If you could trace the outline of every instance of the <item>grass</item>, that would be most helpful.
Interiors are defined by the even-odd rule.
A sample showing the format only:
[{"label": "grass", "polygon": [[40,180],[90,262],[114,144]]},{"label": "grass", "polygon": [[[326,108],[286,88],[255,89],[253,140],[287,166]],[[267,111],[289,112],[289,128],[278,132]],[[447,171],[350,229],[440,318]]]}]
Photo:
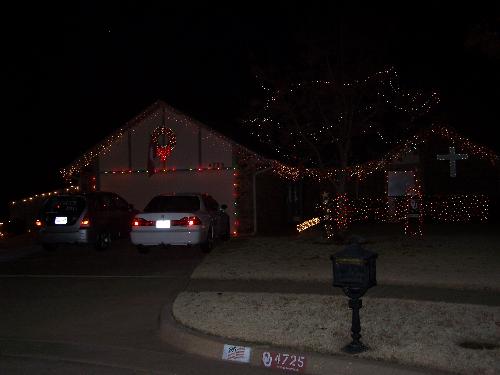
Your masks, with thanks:
[{"label": "grass", "polygon": [[[451,288],[500,290],[500,232],[492,225],[441,225],[425,228],[423,238],[410,238],[404,235],[400,227],[395,225],[365,225],[352,228],[353,232],[364,239],[363,247],[378,253],[377,266],[377,279],[380,284],[413,285],[437,286]],[[330,255],[342,249],[342,247],[325,242],[317,231],[310,230],[297,235],[276,237],[270,236],[250,237],[233,240],[216,248],[193,273],[192,278],[262,280],[278,279],[300,281],[319,281],[330,282],[332,276]]]},{"label": "grass", "polygon": [[[362,341],[372,349],[358,356],[434,368],[464,374],[500,374],[500,307],[476,305],[364,297],[361,311]],[[300,294],[185,292],[180,294],[174,304],[174,316],[182,323],[207,333],[245,341],[265,343],[327,353],[340,353],[343,346],[350,342],[351,313],[343,296],[304,295]],[[388,284],[480,290],[500,291],[500,232],[497,225],[448,225],[425,226],[423,238],[407,238],[399,225],[361,225],[353,228],[353,233],[363,239],[363,247],[378,253],[377,266],[377,279],[379,284]],[[209,254],[193,273],[191,278],[234,280],[282,280],[331,282],[332,274],[330,255],[344,248],[324,241],[318,230],[310,230],[290,236],[261,236],[235,239],[219,246]]]},{"label": "grass", "polygon": [[[422,366],[464,374],[500,374],[499,343],[500,307],[389,299],[380,299],[364,297],[361,312],[362,342],[371,348],[359,357],[394,361],[399,363]],[[345,297],[338,296],[261,294],[251,293],[184,292],[179,295],[174,304],[174,315],[181,323],[207,333],[239,340],[265,343],[326,353],[340,353],[343,346],[350,342],[350,324],[351,314]],[[464,342],[480,342],[494,348],[475,350],[459,346]]]}]

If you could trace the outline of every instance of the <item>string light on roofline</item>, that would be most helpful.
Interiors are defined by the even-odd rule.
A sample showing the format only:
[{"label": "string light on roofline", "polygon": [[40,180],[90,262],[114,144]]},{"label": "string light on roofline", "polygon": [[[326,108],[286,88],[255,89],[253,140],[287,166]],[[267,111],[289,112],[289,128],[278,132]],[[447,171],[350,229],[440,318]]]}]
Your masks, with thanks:
[{"label": "string light on roofline", "polygon": [[436,135],[447,140],[453,144],[460,147],[461,151],[466,152],[483,160],[487,160],[494,165],[498,162],[499,156],[494,152],[486,147],[475,144],[466,138],[449,128],[441,125],[437,125],[427,129],[423,130],[410,138],[380,159],[368,161],[364,163],[350,166],[343,168],[301,168],[290,166],[275,160],[267,159],[267,164],[272,167],[276,174],[283,178],[296,181],[304,177],[311,178],[319,182],[331,181],[340,175],[345,174],[350,178],[362,180],[377,171],[382,171],[392,164],[394,160],[402,158],[407,154],[416,151],[419,145],[427,141],[431,136]]},{"label": "string light on roofline", "polygon": [[10,204],[12,206],[24,203],[29,203],[40,200],[40,199],[44,199],[50,196],[55,195],[67,193],[73,193],[80,190],[78,186],[73,186],[73,185],[68,187],[54,191],[36,194],[30,197],[25,198],[15,201],[11,201]]},{"label": "string light on roofline", "polygon": [[92,148],[86,152],[69,166],[60,170],[62,176],[67,182],[84,168],[90,165],[98,157],[107,154],[115,144],[124,139],[129,132],[133,134],[143,126],[156,123],[160,125],[160,121],[164,115],[165,122],[170,125],[174,124],[182,126],[193,131],[193,136],[197,136],[199,128],[203,129],[202,136],[202,140],[227,151],[232,150],[235,148],[245,149],[247,153],[254,153],[221,134],[209,129],[202,124],[186,115],[181,113],[160,101],[155,103],[143,112],[129,121],[122,127],[116,131]]},{"label": "string light on roofline", "polygon": [[79,173],[84,168],[90,165],[97,157],[108,153],[113,145],[123,139],[124,135],[128,134],[128,130],[135,131],[132,127],[147,118],[151,118],[155,119],[161,118],[161,114],[160,109],[156,108],[159,103],[155,103],[154,105],[130,121],[124,126],[116,131],[85,153],[68,167],[60,170],[62,177],[66,180],[70,180],[74,175]]},{"label": "string light on roofline", "polygon": [[[214,167],[208,166],[210,167],[196,167],[178,168],[174,167],[168,168],[157,168],[154,173],[168,173],[193,171],[200,172],[210,172],[225,171],[236,170],[236,167],[212,166]],[[149,170],[145,169],[122,169],[120,170],[111,170],[101,171],[100,173],[107,175],[108,174],[119,175],[142,174],[147,174]]]}]

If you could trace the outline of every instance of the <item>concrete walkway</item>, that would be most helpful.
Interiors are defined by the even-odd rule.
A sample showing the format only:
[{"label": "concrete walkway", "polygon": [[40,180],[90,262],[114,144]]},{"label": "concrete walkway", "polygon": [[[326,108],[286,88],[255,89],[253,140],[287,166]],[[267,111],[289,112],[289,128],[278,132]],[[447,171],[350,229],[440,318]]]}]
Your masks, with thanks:
[{"label": "concrete walkway", "polygon": [[[343,355],[331,355],[309,352],[302,352],[296,349],[275,347],[259,343],[242,342],[204,334],[179,324],[172,315],[172,304],[164,306],[160,316],[160,334],[162,339],[184,351],[214,359],[222,360],[224,345],[235,345],[250,348],[251,352],[249,363],[254,366],[263,367],[263,357],[266,352],[283,353],[290,353],[303,356],[307,359],[307,364],[300,372],[311,374],[332,374],[339,375],[356,374],[365,375],[399,374],[403,375],[432,374],[450,374],[445,372],[430,369],[400,365],[381,361],[361,359],[355,356]],[[342,293],[341,288],[333,288],[330,284],[322,283],[302,283],[283,280],[267,281],[246,281],[224,280],[191,279],[184,290],[192,292],[211,291],[223,292],[274,293],[288,294],[293,293],[318,294],[329,295]],[[366,296],[381,298],[393,298],[496,306],[500,306],[500,294],[494,291],[484,290],[459,290],[439,288],[386,285],[379,285],[368,291]]]}]

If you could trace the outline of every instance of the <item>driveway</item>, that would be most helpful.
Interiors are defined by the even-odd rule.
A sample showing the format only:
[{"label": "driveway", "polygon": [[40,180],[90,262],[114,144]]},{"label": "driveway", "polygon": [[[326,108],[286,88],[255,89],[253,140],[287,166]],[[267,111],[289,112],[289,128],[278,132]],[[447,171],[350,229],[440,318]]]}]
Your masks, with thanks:
[{"label": "driveway", "polygon": [[114,243],[110,251],[98,252],[89,247],[69,246],[50,252],[41,251],[35,244],[16,251],[3,248],[2,255],[11,257],[0,260],[0,298],[2,302],[0,312],[0,373],[21,373],[36,368],[43,373],[135,373],[143,371],[147,373],[177,374],[230,374],[236,371],[245,374],[269,373],[263,370],[207,360],[180,352],[160,340],[158,334],[158,321],[161,308],[167,303],[171,303],[179,291],[185,287],[192,271],[204,256],[197,248],[173,247],[166,249],[156,249],[145,255],[140,254],[126,239]]}]

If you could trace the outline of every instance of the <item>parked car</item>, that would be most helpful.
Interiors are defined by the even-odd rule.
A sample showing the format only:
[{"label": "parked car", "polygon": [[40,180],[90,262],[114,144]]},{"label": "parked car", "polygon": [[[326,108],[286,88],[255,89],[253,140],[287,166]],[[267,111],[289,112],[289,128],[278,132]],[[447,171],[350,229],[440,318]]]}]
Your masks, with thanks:
[{"label": "parked car", "polygon": [[230,223],[228,214],[224,211],[228,205],[220,205],[211,195],[196,193],[176,193],[174,194],[165,194],[156,196],[148,203],[143,212],[136,215],[132,223],[131,240],[137,247],[140,252],[147,252],[149,246],[170,245],[199,245],[202,251],[209,252],[217,239],[226,240],[230,239]]},{"label": "parked car", "polygon": [[109,247],[113,239],[128,236],[130,231],[130,222],[138,211],[130,204],[116,193],[108,192],[92,192],[83,194],[61,195],[53,196],[46,200],[40,211],[36,224],[39,229],[38,234],[38,240],[46,250],[52,250],[62,244],[93,244],[97,250],[103,250]]}]

